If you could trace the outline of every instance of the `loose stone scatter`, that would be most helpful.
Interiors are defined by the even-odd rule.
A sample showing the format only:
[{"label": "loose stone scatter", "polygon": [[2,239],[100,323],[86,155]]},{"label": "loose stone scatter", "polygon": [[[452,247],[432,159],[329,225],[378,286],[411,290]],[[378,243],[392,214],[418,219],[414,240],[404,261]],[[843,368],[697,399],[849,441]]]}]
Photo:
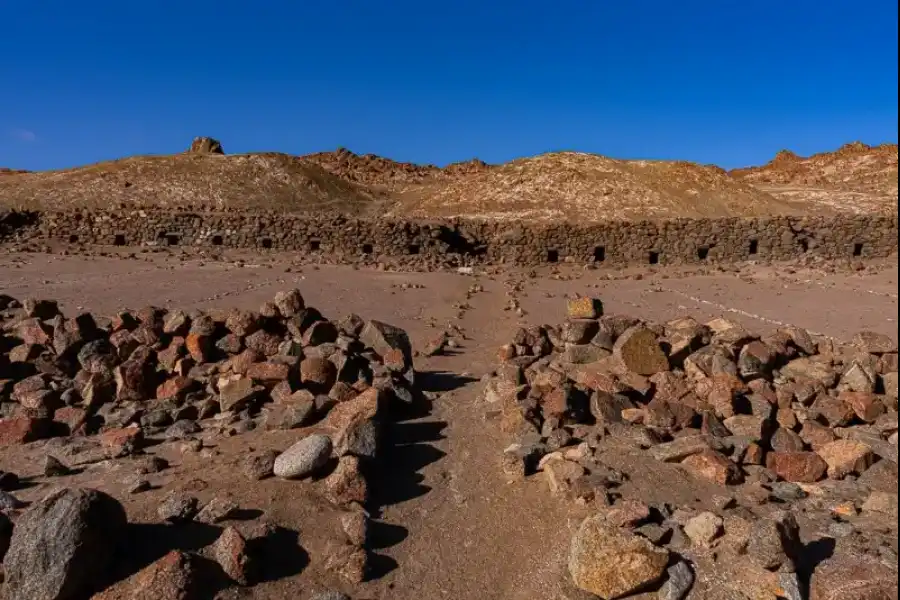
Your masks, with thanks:
[{"label": "loose stone scatter", "polygon": [[[274,476],[284,486],[305,484],[336,515],[332,543],[318,559],[333,575],[355,585],[369,574],[366,465],[377,459],[383,424],[393,410],[418,402],[410,340],[402,329],[353,315],[334,323],[306,304],[299,290],[287,290],[254,311],[236,310],[180,311],[150,306],[105,318],[87,313],[67,318],[53,300],[19,300],[0,294],[0,451],[35,442],[57,450],[45,452],[40,472],[57,482],[88,467],[130,470],[118,480],[124,494],[152,494],[155,490],[148,477],[169,470],[169,461],[146,452],[156,444],[171,443],[184,455],[201,454],[214,461],[216,441],[260,428],[290,439],[278,450],[249,451],[236,468],[243,481],[258,482]],[[137,572],[122,568],[140,554],[141,544],[126,543],[129,527],[125,509],[114,497],[96,490],[62,486],[39,502],[27,505],[8,492],[18,490],[22,481],[13,473],[0,473],[0,553],[3,597],[27,600],[73,600],[92,597],[100,599],[193,600],[203,598],[218,573],[220,587],[255,585],[270,562],[284,561],[285,545],[266,542],[284,533],[252,519],[257,512],[226,495],[201,500],[204,481],[175,479],[160,495],[155,515],[160,532],[177,530],[220,531],[200,552],[173,551]]]},{"label": "loose stone scatter", "polygon": [[[486,382],[484,396],[488,416],[516,440],[503,452],[501,466],[509,481],[541,475],[551,492],[591,512],[573,537],[568,567],[572,585],[597,597],[611,599],[656,589],[660,599],[698,597],[719,599],[838,598],[818,580],[844,568],[852,572],[841,598],[896,598],[897,568],[897,345],[888,337],[864,331],[848,343],[838,343],[792,326],[759,336],[722,317],[704,324],[686,316],[666,323],[650,323],[620,315],[603,315],[600,301],[582,298],[569,301],[565,323],[523,328],[498,352],[499,367]],[[834,547],[826,566],[817,568],[810,557],[818,548]],[[803,582],[811,577],[814,584],[808,597]],[[632,458],[606,464],[624,452]],[[670,564],[670,552],[687,560]],[[860,555],[873,566],[859,569]]]}]

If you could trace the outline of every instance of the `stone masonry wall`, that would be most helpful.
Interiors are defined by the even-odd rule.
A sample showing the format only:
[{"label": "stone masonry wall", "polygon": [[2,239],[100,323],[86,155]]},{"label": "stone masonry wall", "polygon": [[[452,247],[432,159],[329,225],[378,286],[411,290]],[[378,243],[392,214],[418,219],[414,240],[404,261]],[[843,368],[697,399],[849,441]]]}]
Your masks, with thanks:
[{"label": "stone masonry wall", "polygon": [[706,261],[724,263],[752,260],[769,262],[795,259],[807,255],[828,259],[889,257],[898,251],[898,216],[781,217],[761,218],[683,219],[659,222],[610,222],[586,225],[570,224],[534,224],[467,220],[415,221],[269,213],[81,212],[37,213],[34,220],[15,234],[19,240],[52,240],[82,244],[133,246],[193,246],[269,249],[305,253],[327,253],[333,257],[350,259],[369,255],[374,258],[401,257],[428,260],[457,257],[459,264],[487,263],[544,264],[550,262],[604,262],[618,265],[641,264],[692,264]]}]

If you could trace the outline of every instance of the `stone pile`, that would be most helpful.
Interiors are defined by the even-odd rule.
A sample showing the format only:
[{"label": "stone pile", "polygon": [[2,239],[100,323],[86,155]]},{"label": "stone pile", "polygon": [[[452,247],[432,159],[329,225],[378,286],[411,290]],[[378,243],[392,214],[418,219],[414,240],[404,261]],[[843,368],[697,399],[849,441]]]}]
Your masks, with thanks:
[{"label": "stone pile", "polygon": [[[0,295],[0,449],[56,438],[77,448],[75,467],[140,455],[146,446],[163,440],[202,447],[204,439],[240,434],[253,429],[283,430],[303,428],[302,437],[285,451],[247,455],[242,470],[251,481],[273,476],[285,479],[315,478],[316,490],[342,512],[344,537],[328,549],[327,568],[354,583],[366,578],[369,559],[366,543],[368,488],[363,467],[377,458],[382,424],[392,411],[416,403],[413,351],[407,334],[400,328],[352,315],[334,323],[306,303],[298,290],[279,293],[257,311],[233,310],[180,311],[149,307],[103,319],[88,313],[64,317],[55,301],[17,299]],[[0,491],[0,550],[9,598],[77,598],[106,584],[103,559],[91,549],[100,541],[114,549],[126,516],[98,524],[95,511],[117,516],[122,507],[113,499],[93,490],[68,490],[61,496],[51,496],[24,511],[11,494]],[[186,590],[195,584],[196,556],[176,552],[105,592],[102,598],[134,597],[163,598],[145,591],[150,582],[185,580],[177,597],[193,598]],[[201,507],[196,497],[173,491],[158,508],[160,521],[171,524],[224,522],[238,507],[220,497]],[[242,585],[253,584],[253,562],[246,534],[227,527],[208,553],[232,581]],[[47,454],[45,476],[67,475],[69,467]],[[72,535],[53,538],[60,522],[83,514],[86,524],[62,527]],[[14,491],[20,483],[14,473],[0,473],[1,489]],[[147,473],[167,468],[164,460],[148,455]],[[128,484],[131,494],[149,489],[148,481],[139,478]],[[78,566],[85,557],[94,558],[89,570]]]},{"label": "stone pile", "polygon": [[[569,584],[589,597],[613,599],[651,590],[644,598],[788,599],[897,598],[897,434],[898,346],[890,337],[863,331],[848,344],[839,344],[796,327],[785,327],[761,338],[723,317],[704,324],[686,317],[657,325],[626,316],[605,316],[599,299],[569,300],[567,320],[560,325],[523,328],[499,352],[500,366],[484,388],[489,413],[516,441],[503,452],[502,469],[514,481],[540,472],[553,492],[592,512],[574,535],[569,560]],[[641,478],[674,499],[687,480],[702,497],[692,506],[659,501],[660,494],[645,502],[636,483]],[[603,460],[611,450],[631,456],[634,472],[613,468]],[[820,557],[815,549],[831,545],[832,551]]]}]

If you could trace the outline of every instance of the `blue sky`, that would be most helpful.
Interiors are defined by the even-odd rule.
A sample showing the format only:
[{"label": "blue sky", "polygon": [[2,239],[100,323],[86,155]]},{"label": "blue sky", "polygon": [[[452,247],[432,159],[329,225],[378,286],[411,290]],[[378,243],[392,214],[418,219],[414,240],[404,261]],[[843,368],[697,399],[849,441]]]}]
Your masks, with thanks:
[{"label": "blue sky", "polygon": [[352,0],[264,1],[200,0],[125,2],[54,0],[4,0],[0,7],[0,166],[33,169],[60,168],[133,154],[178,152],[197,134],[219,137],[227,152],[274,150],[300,154],[344,146],[360,153],[372,152],[400,160],[443,164],[476,156],[491,162],[553,150],[572,149],[630,158],[680,158],[732,167],[765,162],[782,147],[804,154],[833,149],[853,139],[873,143],[898,140],[897,0],[840,1],[610,0],[391,2]]}]

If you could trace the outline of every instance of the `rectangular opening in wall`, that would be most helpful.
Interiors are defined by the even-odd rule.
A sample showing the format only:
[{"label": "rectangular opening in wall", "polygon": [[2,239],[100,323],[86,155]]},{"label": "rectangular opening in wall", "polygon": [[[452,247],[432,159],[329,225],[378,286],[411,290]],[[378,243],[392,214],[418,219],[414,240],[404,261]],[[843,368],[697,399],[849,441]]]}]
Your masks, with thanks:
[{"label": "rectangular opening in wall", "polygon": [[697,248],[697,256],[700,261],[705,261],[709,258],[710,248],[705,246]]},{"label": "rectangular opening in wall", "polygon": [[801,250],[804,253],[809,251],[809,240],[805,239],[806,238],[801,238],[798,243]]},{"label": "rectangular opening in wall", "polygon": [[420,246],[416,244],[412,244],[408,246],[408,253],[411,255],[416,255],[420,254]]},{"label": "rectangular opening in wall", "polygon": [[156,239],[160,241],[163,241],[167,239],[167,232],[165,231],[159,231],[157,234]]},{"label": "rectangular opening in wall", "polygon": [[749,245],[749,254],[752,255],[757,255],[759,252],[759,241],[755,239],[751,239]]},{"label": "rectangular opening in wall", "polygon": [[68,240],[70,244],[73,244],[78,243],[79,239],[78,235],[73,234],[69,236]]},{"label": "rectangular opening in wall", "polygon": [[651,265],[656,265],[660,264],[660,260],[661,256],[659,251],[649,251],[648,262]]},{"label": "rectangular opening in wall", "polygon": [[214,235],[211,240],[212,245],[216,246],[220,246],[224,244],[223,236],[219,235]]},{"label": "rectangular opening in wall", "polygon": [[362,245],[362,253],[365,254],[371,254],[374,252],[374,248],[372,244],[367,243]]},{"label": "rectangular opening in wall", "polygon": [[273,246],[273,242],[271,238],[263,238],[260,242],[261,247],[264,249],[271,249]]},{"label": "rectangular opening in wall", "polygon": [[126,244],[126,239],[124,234],[116,234],[114,237],[114,245],[117,246],[125,246]]},{"label": "rectangular opening in wall", "polygon": [[864,244],[862,243],[855,243],[853,249],[853,256],[856,257],[861,257],[863,254],[864,248]]},{"label": "rectangular opening in wall", "polygon": [[178,235],[172,234],[165,234],[165,238],[167,245],[171,246],[175,246],[179,244],[180,239]]},{"label": "rectangular opening in wall", "polygon": [[603,246],[598,246],[594,248],[594,253],[593,257],[595,262],[604,262],[606,259],[606,248]]},{"label": "rectangular opening in wall", "polygon": [[552,249],[547,251],[547,255],[546,256],[547,262],[552,263],[557,263],[559,260],[559,253],[556,249]]},{"label": "rectangular opening in wall", "polygon": [[321,248],[321,241],[317,239],[312,239],[309,243],[309,250],[315,252],[320,250]]}]

